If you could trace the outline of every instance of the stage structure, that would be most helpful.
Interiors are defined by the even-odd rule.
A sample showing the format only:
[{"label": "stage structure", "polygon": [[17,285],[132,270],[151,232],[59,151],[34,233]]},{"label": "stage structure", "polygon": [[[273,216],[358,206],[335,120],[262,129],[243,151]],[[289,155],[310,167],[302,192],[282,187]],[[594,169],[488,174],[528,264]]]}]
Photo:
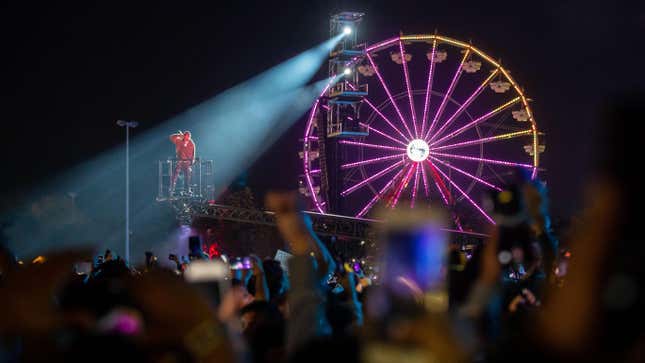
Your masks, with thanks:
[{"label": "stage structure", "polygon": [[206,204],[210,201],[214,200],[215,195],[214,180],[213,160],[204,160],[197,157],[192,167],[192,174],[190,185],[186,185],[186,179],[184,174],[180,172],[174,192],[171,189],[171,182],[172,174],[176,169],[178,160],[170,158],[168,160],[158,160],[158,193],[156,198],[157,202],[168,203],[174,210],[179,221],[183,224],[190,224],[195,214],[201,210],[201,206]]},{"label": "stage structure", "polygon": [[304,173],[300,179],[300,191],[311,199],[311,208],[319,213],[368,217],[377,203],[393,208],[410,208],[442,205],[452,214],[453,226],[456,230],[483,231],[494,222],[482,202],[485,195],[512,182],[522,168],[534,179],[541,170],[540,155],[545,149],[543,134],[539,130],[530,106],[531,101],[501,62],[469,43],[436,34],[400,35],[368,45],[358,43],[358,29],[364,14],[345,12],[332,16],[330,22],[331,36],[343,32],[347,35],[330,54],[329,74],[344,76],[314,103],[308,115],[301,155]]},{"label": "stage structure", "polygon": [[[324,214],[313,212],[302,212],[312,220],[312,229],[318,236],[330,236],[357,241],[375,241],[379,221],[338,215]],[[193,223],[207,219],[220,220],[239,223],[260,225],[275,226],[275,218],[273,212],[251,209],[239,208],[212,203],[208,204],[199,203],[193,206],[194,210],[199,211],[194,215]],[[467,249],[480,244],[486,235],[478,233],[465,232],[448,229],[451,242],[459,244],[462,248]]]},{"label": "stage structure", "polygon": [[[310,173],[305,172],[299,181],[301,191],[307,195],[322,194],[321,198],[327,205],[326,211],[332,213],[341,213],[344,209],[341,204],[342,199],[332,197],[340,192],[342,173],[335,166],[347,159],[344,150],[339,147],[339,139],[352,140],[369,135],[369,129],[359,123],[363,98],[368,95],[367,84],[359,84],[359,75],[355,69],[355,65],[363,59],[365,54],[364,45],[358,45],[358,38],[359,26],[365,14],[356,12],[342,12],[331,17],[330,24],[330,37],[335,37],[341,34],[345,34],[343,38],[330,53],[328,64],[328,74],[331,80],[341,76],[341,80],[330,86],[324,96],[319,99],[316,104],[326,112],[315,115],[315,135],[309,135],[311,139],[316,139],[316,143],[305,143],[305,148],[300,155],[307,165],[318,158],[318,185],[314,188],[307,188],[312,185]],[[310,117],[309,124],[313,123]]]}]

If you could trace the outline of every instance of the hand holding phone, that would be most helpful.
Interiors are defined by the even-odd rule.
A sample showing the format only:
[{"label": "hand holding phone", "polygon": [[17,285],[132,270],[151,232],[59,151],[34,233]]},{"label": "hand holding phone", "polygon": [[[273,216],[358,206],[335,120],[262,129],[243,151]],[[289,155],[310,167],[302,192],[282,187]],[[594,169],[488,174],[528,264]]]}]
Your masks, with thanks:
[{"label": "hand holding phone", "polygon": [[228,268],[226,264],[217,260],[196,260],[189,264],[184,272],[184,279],[189,283],[197,287],[209,300],[213,306],[218,306],[222,295],[224,294],[228,284],[224,283],[228,276]]},{"label": "hand holding phone", "polygon": [[262,261],[259,257],[255,255],[251,255],[250,257],[249,255],[250,268],[252,269],[253,275],[257,276],[259,275],[263,275],[264,273]]}]

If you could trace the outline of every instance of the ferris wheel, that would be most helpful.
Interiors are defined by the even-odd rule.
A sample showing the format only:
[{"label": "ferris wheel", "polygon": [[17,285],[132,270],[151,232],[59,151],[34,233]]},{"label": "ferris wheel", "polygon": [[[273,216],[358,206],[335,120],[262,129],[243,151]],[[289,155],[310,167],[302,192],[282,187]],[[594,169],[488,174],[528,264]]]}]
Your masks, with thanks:
[{"label": "ferris wheel", "polygon": [[[378,203],[393,208],[411,208],[441,204],[451,212],[455,228],[473,230],[495,222],[482,204],[483,196],[508,184],[518,168],[526,170],[535,178],[539,170],[540,155],[545,149],[528,101],[523,91],[500,62],[471,44],[436,34],[422,35],[402,35],[366,46],[359,57],[353,57],[346,73],[354,72],[351,77],[342,77],[338,84],[345,90],[366,91],[360,102],[361,116],[355,123],[353,131],[339,134],[330,145],[326,113],[333,112],[326,102],[329,98],[329,89],[314,104],[308,115],[302,153],[304,174],[300,190],[310,197],[314,209],[321,213],[337,212],[329,207],[335,201],[342,206],[343,213],[365,219]],[[338,187],[330,186],[329,173],[338,173]],[[336,149],[334,159],[330,164],[330,148]]]}]

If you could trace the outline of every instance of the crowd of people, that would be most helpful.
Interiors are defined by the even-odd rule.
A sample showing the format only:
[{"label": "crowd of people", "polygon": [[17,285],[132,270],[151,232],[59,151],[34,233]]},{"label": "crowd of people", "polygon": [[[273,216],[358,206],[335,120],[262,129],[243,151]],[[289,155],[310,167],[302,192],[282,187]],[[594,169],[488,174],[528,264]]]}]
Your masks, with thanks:
[{"label": "crowd of people", "polygon": [[[92,258],[93,251],[76,250],[47,255],[20,265],[5,247],[0,253],[0,361],[283,362],[531,362],[564,361],[645,362],[645,336],[643,332],[643,244],[638,235],[638,210],[642,204],[637,182],[631,179],[625,157],[637,143],[628,144],[636,136],[619,127],[606,138],[612,148],[587,190],[585,206],[566,235],[553,236],[544,184],[520,176],[500,192],[491,195],[489,201],[497,222],[482,245],[468,253],[452,245],[443,230],[444,218],[438,209],[419,208],[403,211],[383,211],[379,218],[385,221],[378,232],[378,279],[333,253],[312,231],[309,219],[300,212],[296,193],[280,192],[267,194],[265,207],[275,212],[277,227],[292,257],[284,264],[273,259],[251,256],[241,259],[208,258],[198,238],[189,238],[184,251],[177,251],[172,268],[162,267],[153,252],[146,253],[145,265],[133,267],[109,251]],[[642,115],[642,101],[626,97],[607,118],[628,124]]]}]

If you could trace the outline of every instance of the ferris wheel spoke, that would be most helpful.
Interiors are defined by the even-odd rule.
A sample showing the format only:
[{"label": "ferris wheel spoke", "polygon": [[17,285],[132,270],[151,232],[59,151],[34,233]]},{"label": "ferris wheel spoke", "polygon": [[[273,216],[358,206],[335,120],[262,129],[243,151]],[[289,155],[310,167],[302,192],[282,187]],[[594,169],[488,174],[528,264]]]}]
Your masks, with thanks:
[{"label": "ferris wheel spoke", "polygon": [[506,183],[506,182],[498,172],[493,169],[490,165],[486,165],[487,168],[491,171],[495,178],[501,182],[499,183]]},{"label": "ferris wheel spoke", "polygon": [[402,180],[394,197],[392,201],[391,208],[395,208],[403,191],[406,189],[409,183],[413,173],[417,165],[414,163],[409,167],[407,172],[405,176]]},{"label": "ferris wheel spoke", "polygon": [[411,131],[404,118],[398,106],[391,93],[378,69],[373,60],[373,59],[369,53],[365,53],[371,65],[375,71],[376,75],[389,98],[395,110],[406,130],[412,139],[414,137]]},{"label": "ferris wheel spoke", "polygon": [[438,190],[446,206],[449,207],[451,206],[453,200],[450,192],[443,181],[441,177],[437,171],[435,166],[430,160],[426,159],[431,172],[431,175]]},{"label": "ferris wheel spoke", "polygon": [[429,157],[433,159],[433,160],[443,165],[464,175],[467,176],[472,179],[495,190],[502,191],[502,189],[501,188],[482,179],[463,170],[443,161],[435,157],[431,156]]},{"label": "ferris wheel spoke", "polygon": [[374,205],[379,200],[380,200],[384,193],[388,191],[399,177],[402,175],[406,168],[402,168],[384,187],[380,189],[378,193],[362,208],[356,216],[358,218],[363,217]]},{"label": "ferris wheel spoke", "polygon": [[346,196],[364,186],[368,183],[377,179],[385,175],[401,165],[405,161],[401,160],[387,167],[365,179],[352,186],[345,190],[340,193],[342,196]]},{"label": "ferris wheel spoke", "polygon": [[503,134],[482,138],[452,144],[441,146],[431,148],[432,151],[436,151],[453,149],[463,147],[474,145],[478,145],[502,140],[506,140],[510,139],[524,136],[533,134],[533,130],[525,130]]},{"label": "ferris wheel spoke", "polygon": [[443,124],[430,138],[428,141],[431,142],[441,135],[441,133],[446,130],[451,123],[465,111],[468,106],[480,95],[487,85],[495,75],[499,72],[499,68],[497,68],[484,80],[466,100]]},{"label": "ferris wheel spoke", "polygon": [[425,131],[426,123],[428,116],[428,112],[432,90],[433,78],[435,68],[435,64],[434,60],[436,51],[437,40],[434,38],[431,54],[430,65],[428,74],[428,78],[426,91],[425,98],[423,116],[421,130],[421,135],[424,135]]},{"label": "ferris wheel spoke", "polygon": [[370,148],[385,150],[402,151],[406,151],[406,148],[398,147],[383,145],[372,144],[368,143],[358,142],[346,140],[342,140],[338,142],[340,143],[339,144],[349,145]]},{"label": "ferris wheel spoke", "polygon": [[421,164],[417,163],[416,167],[414,185],[413,185],[410,208],[414,208],[417,194],[419,185],[420,173],[420,165]]},{"label": "ferris wheel spoke", "polygon": [[399,40],[399,46],[402,62],[403,69],[407,92],[408,97],[410,106],[410,110],[413,122],[413,126],[415,138],[419,136],[417,124],[416,113],[412,94],[411,85],[405,52],[403,41]]},{"label": "ferris wheel spoke", "polygon": [[494,136],[495,132],[500,129],[504,131],[516,131],[514,130],[509,130],[503,125],[507,120],[509,116],[509,113],[506,113],[497,118],[494,123],[488,124],[489,123],[484,123],[480,124],[480,127],[485,127],[489,129],[486,133],[487,137],[492,136]]},{"label": "ferris wheel spoke", "polygon": [[428,139],[428,138],[437,122],[440,118],[453,91],[463,71],[463,66],[467,58],[470,54],[470,48],[465,51],[461,61],[458,68],[455,73],[449,87],[446,92],[444,96],[429,128],[427,133],[425,134],[424,139]]},{"label": "ferris wheel spoke", "polygon": [[428,179],[426,173],[425,168],[423,164],[421,164],[421,170],[423,183],[425,195],[428,200],[430,197],[428,185]]},{"label": "ferris wheel spoke", "polygon": [[515,97],[515,98],[497,107],[491,111],[483,115],[460,128],[456,130],[451,132],[438,140],[432,142],[429,146],[439,145],[443,142],[453,138],[458,135],[468,130],[489,119],[495,115],[516,103],[520,101],[521,97]]},{"label": "ferris wheel spoke", "polygon": [[449,207],[450,205],[449,201],[445,193],[442,189],[438,181],[434,179],[434,183],[441,196],[443,201],[446,206]]},{"label": "ferris wheel spoke", "polygon": [[391,140],[407,147],[407,144],[398,139],[395,138],[372,126],[369,125],[361,122],[359,122],[359,125],[368,129],[375,132],[380,135]]},{"label": "ferris wheel spoke", "polygon": [[429,152],[433,156],[440,156],[448,158],[465,160],[478,162],[490,164],[501,165],[515,167],[520,167],[532,169],[535,167],[530,164],[526,164],[507,161],[501,160],[490,159],[461,155],[441,153],[432,151]]},{"label": "ferris wheel spoke", "polygon": [[347,169],[359,166],[365,165],[372,164],[385,161],[387,160],[391,160],[399,158],[402,158],[407,154],[403,153],[402,154],[398,154],[381,157],[365,160],[360,161],[341,165],[341,169]]},{"label": "ferris wheel spoke", "polygon": [[472,204],[474,208],[478,210],[488,221],[494,225],[495,225],[495,223],[493,219],[476,203],[469,197],[467,193],[466,193],[439,168],[437,166],[436,169],[462,196]]},{"label": "ferris wheel spoke", "polygon": [[407,136],[404,135],[402,131],[401,131],[376,107],[368,100],[364,98],[364,102],[366,102],[373,110],[375,112],[391,127],[399,134],[402,136],[403,140],[409,140]]}]

